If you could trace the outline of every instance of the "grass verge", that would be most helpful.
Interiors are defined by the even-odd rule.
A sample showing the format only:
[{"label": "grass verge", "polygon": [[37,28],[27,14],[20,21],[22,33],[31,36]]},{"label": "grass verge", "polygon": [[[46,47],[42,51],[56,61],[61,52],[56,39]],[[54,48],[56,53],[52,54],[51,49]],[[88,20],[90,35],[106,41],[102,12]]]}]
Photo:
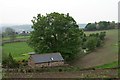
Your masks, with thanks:
[{"label": "grass verge", "polygon": [[113,68],[118,67],[118,61],[114,61],[114,62],[107,64],[105,64],[100,66],[96,66],[97,69],[101,69],[108,68]]}]

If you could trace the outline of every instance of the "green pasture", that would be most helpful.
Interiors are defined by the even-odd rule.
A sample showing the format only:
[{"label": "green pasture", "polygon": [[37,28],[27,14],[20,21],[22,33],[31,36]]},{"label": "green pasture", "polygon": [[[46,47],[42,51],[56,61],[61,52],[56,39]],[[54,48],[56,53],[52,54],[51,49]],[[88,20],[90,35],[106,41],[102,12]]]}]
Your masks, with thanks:
[{"label": "green pasture", "polygon": [[5,52],[5,54],[7,54],[11,53],[14,59],[19,60],[23,59],[27,59],[29,57],[28,52],[32,52],[33,50],[31,47],[30,48],[26,42],[17,42],[15,43],[10,43],[4,44],[3,49],[3,56]]}]

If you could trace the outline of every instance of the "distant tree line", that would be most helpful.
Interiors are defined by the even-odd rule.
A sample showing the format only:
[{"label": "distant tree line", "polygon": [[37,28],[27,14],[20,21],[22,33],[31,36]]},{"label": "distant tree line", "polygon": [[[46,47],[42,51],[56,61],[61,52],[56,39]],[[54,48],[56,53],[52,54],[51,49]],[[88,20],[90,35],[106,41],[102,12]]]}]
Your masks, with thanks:
[{"label": "distant tree line", "polygon": [[96,23],[98,22],[92,23],[88,23],[85,28],[84,30],[89,31],[102,30],[113,29],[117,28],[117,23],[115,23],[115,21],[110,22],[108,21],[109,22],[105,21],[99,21],[101,22]]},{"label": "distant tree line", "polygon": [[2,38],[9,37],[10,42],[11,41],[14,41],[16,37],[16,33],[14,29],[8,27],[4,30],[6,31],[2,33]]},{"label": "distant tree line", "polygon": [[14,42],[14,40],[15,40],[17,36],[25,36],[23,37],[28,36],[29,36],[30,32],[24,31],[20,32],[20,33],[15,31],[13,28],[8,27],[4,29],[6,30],[3,32],[2,32],[1,36],[2,34],[2,38],[10,38],[8,39],[10,42]]}]

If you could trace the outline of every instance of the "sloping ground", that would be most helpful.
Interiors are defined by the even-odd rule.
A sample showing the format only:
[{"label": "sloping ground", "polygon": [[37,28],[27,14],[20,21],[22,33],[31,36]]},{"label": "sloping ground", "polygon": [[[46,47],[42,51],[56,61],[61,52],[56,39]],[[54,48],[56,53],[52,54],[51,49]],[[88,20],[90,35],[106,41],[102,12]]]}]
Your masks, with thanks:
[{"label": "sloping ground", "polygon": [[118,78],[117,70],[118,71],[117,69],[99,69],[97,70],[89,70],[74,72],[51,72],[37,73],[12,73],[4,74],[3,78]]},{"label": "sloping ground", "polygon": [[[106,33],[106,37],[105,42],[103,46],[103,47],[98,48],[93,52],[88,54],[81,58],[76,61],[73,65],[79,66],[83,68],[85,68],[97,66],[110,63],[114,61],[117,61],[118,59],[118,43],[117,45],[118,41],[118,30],[117,29],[115,30],[107,30]],[[96,31],[94,32],[86,32],[86,34],[95,33],[95,32],[99,32],[101,31]]]}]

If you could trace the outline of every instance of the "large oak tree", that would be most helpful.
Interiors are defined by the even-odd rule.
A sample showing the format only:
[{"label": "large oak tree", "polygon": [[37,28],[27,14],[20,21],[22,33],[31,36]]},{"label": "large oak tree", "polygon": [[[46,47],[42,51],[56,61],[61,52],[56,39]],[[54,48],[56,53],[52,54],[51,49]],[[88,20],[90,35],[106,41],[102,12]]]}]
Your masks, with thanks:
[{"label": "large oak tree", "polygon": [[39,14],[38,13],[37,17],[33,17],[32,23],[34,24],[32,25],[33,31],[31,33],[30,40],[29,38],[29,43],[32,48],[34,48],[35,52],[39,53],[40,54],[45,53],[60,52],[64,58],[64,59],[68,60],[72,59],[80,52],[82,40],[81,40],[83,35],[83,31],[79,29],[79,27],[74,19],[70,16],[68,15],[70,14],[62,14],[55,12],[52,13],[44,15],[46,16]]}]

